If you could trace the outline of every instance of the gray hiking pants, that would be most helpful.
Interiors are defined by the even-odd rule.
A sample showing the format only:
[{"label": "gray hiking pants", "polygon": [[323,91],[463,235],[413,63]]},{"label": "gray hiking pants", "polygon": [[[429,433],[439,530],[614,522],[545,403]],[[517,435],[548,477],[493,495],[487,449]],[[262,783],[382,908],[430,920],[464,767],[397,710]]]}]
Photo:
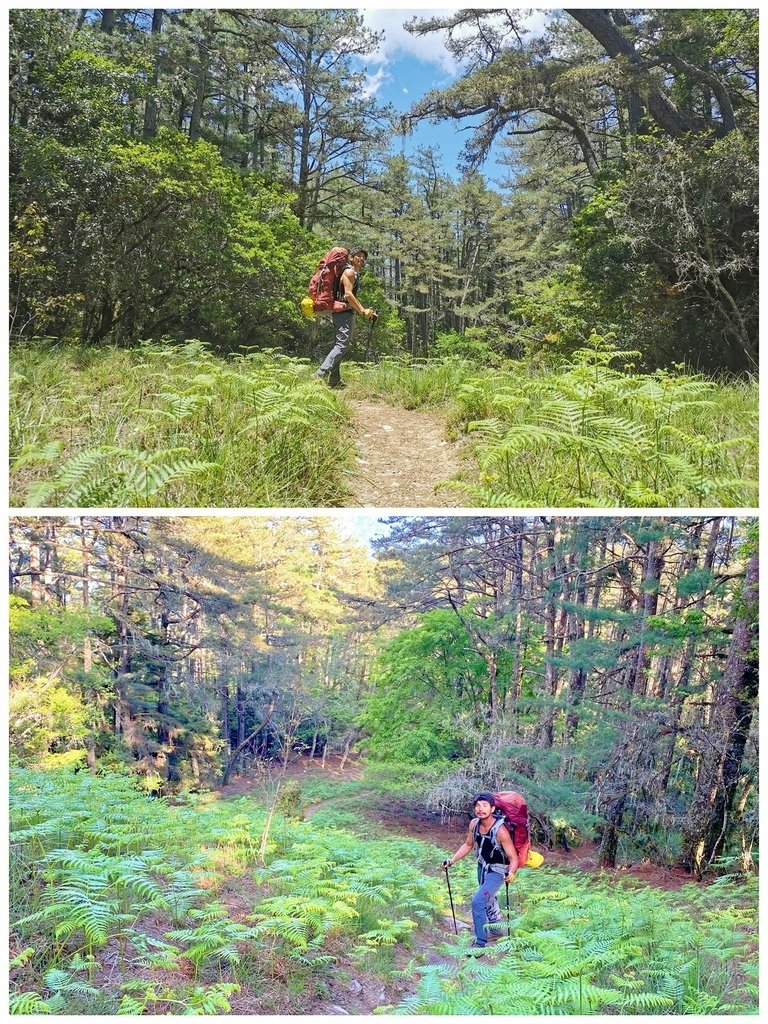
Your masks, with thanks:
[{"label": "gray hiking pants", "polygon": [[350,344],[353,330],[355,312],[351,308],[341,312],[331,314],[335,332],[335,344],[320,366],[319,372],[329,375],[329,383],[332,385],[340,383],[340,374],[339,365]]}]

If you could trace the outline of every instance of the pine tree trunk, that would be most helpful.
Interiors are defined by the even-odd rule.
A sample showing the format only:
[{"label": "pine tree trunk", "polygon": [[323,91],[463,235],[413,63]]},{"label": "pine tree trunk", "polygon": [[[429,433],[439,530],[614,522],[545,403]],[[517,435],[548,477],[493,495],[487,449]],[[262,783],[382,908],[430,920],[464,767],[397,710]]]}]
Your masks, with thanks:
[{"label": "pine tree trunk", "polygon": [[203,37],[198,45],[198,52],[194,78],[194,92],[192,108],[190,117],[189,136],[190,141],[195,142],[201,138],[202,119],[211,57],[211,48],[216,15],[215,10],[207,14],[204,20]]},{"label": "pine tree trunk", "polygon": [[[679,733],[683,710],[692,676],[699,644],[695,636],[691,636],[686,643],[682,656],[677,685],[664,688],[661,695],[667,702],[668,711],[667,716],[670,738],[660,758],[661,769],[658,778],[657,792],[660,797],[665,794],[669,785],[677,739]],[[711,572],[713,568],[722,521],[721,517],[715,517],[712,522],[703,567],[707,572]],[[686,571],[690,571],[698,566],[699,557],[698,553],[703,525],[694,533],[695,543]],[[700,611],[704,608],[706,594],[703,590],[693,604],[692,610]]]},{"label": "pine tree trunk", "polygon": [[144,141],[149,141],[155,137],[157,132],[159,108],[158,95],[158,90],[160,70],[160,54],[159,37],[161,33],[164,11],[160,9],[153,9],[152,17],[151,36],[155,48],[150,85],[150,90],[145,103],[143,130],[142,136]]},{"label": "pine tree trunk", "polygon": [[648,676],[651,660],[645,635],[648,619],[657,614],[661,572],[664,564],[664,558],[659,541],[653,538],[648,540],[642,585],[640,635],[637,652],[632,690],[635,695],[642,696],[648,694]]},{"label": "pine tree trunk", "polygon": [[729,835],[733,803],[739,779],[739,774],[755,708],[759,678],[755,650],[759,565],[758,554],[753,554],[747,567],[741,601],[741,614],[735,622],[726,666],[714,689],[709,727],[702,737],[699,751],[700,765],[695,791],[683,828],[682,863],[696,878],[701,878],[724,847]]},{"label": "pine tree trunk", "polygon": [[[81,597],[83,610],[88,613],[90,605],[90,558],[85,521],[81,518],[80,525],[81,559],[82,587]],[[86,748],[86,762],[90,770],[94,771],[97,763],[96,756],[95,730],[95,726],[87,731],[85,740]],[[93,654],[91,637],[86,634],[83,641],[83,669],[85,673],[91,673],[93,662]],[[91,700],[95,700],[95,695],[92,691],[89,695]]]},{"label": "pine tree trunk", "polygon": [[222,678],[219,685],[220,719],[222,736],[225,742],[225,750],[231,751],[230,724],[229,719],[230,715],[229,706],[229,684],[227,678]]},{"label": "pine tree trunk", "polygon": [[103,33],[111,35],[114,31],[116,20],[116,9],[102,9],[102,15],[100,25],[100,29]]},{"label": "pine tree trunk", "polygon": [[[587,570],[589,566],[589,555],[590,549],[589,530],[585,528],[583,521],[577,521],[574,528],[574,541],[577,547],[578,562],[575,568],[575,604],[580,608],[587,608]],[[587,674],[584,665],[578,664],[572,670],[569,684],[570,696],[570,707],[566,716],[565,731],[565,740],[569,744],[574,740],[580,719],[578,709],[582,702],[586,688]],[[571,658],[581,658],[579,651],[585,636],[585,615],[574,611],[570,617],[570,625],[568,641]]]},{"label": "pine tree trunk", "polygon": [[33,538],[30,542],[29,549],[30,579],[31,599],[30,604],[33,609],[38,608],[42,602],[42,593],[43,589],[41,575],[41,552],[40,545],[37,539]]},{"label": "pine tree trunk", "polygon": [[625,793],[613,801],[605,815],[602,836],[598,853],[598,866],[608,868],[615,868],[618,850],[619,831],[621,827],[628,794]]},{"label": "pine tree trunk", "polygon": [[552,524],[546,535],[546,553],[547,565],[542,568],[542,588],[545,594],[544,619],[544,644],[545,648],[543,694],[545,703],[539,733],[541,746],[548,749],[552,747],[554,740],[554,701],[556,693],[558,671],[555,662],[557,630],[557,610],[554,590],[558,571],[558,562],[555,554],[558,528]]}]

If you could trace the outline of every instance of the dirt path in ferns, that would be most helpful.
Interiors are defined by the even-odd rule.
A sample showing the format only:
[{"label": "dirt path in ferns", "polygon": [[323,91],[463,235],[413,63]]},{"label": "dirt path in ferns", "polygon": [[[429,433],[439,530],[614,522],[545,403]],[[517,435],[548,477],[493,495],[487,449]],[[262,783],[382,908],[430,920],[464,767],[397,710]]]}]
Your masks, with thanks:
[{"label": "dirt path in ferns", "polygon": [[347,403],[352,411],[354,439],[358,452],[356,468],[349,481],[352,494],[348,504],[352,507],[422,507],[457,508],[465,504],[462,494],[436,486],[455,477],[463,468],[457,445],[446,440],[444,422],[435,414],[419,410],[409,410],[370,400],[348,399]]},{"label": "dirt path in ferns", "polygon": [[[332,949],[338,960],[324,978],[322,991],[306,993],[297,1012],[294,999],[275,1002],[275,1010],[287,1015],[371,1015],[380,1008],[395,1006],[418,989],[419,977],[414,974],[400,977],[395,973],[411,965],[452,965],[456,960],[442,947],[456,945],[453,920],[449,913],[429,924],[421,923],[408,948],[399,944],[392,952],[392,966],[387,970],[366,969],[339,949]],[[434,867],[435,876],[439,874],[438,858],[456,849],[465,832],[466,817],[443,823],[437,815],[426,812],[415,814],[372,789],[318,800],[304,809],[306,819],[328,807],[355,811],[361,817],[361,833],[370,839],[379,836],[404,836],[434,843],[438,850]],[[314,779],[343,782],[362,779],[362,766],[355,759],[329,755],[326,764],[304,757],[298,757],[288,765],[287,777],[298,782]],[[665,889],[677,889],[691,880],[681,871],[640,864],[613,873],[617,876],[635,878],[640,884]],[[570,851],[546,851],[546,862],[549,867],[582,872],[598,871],[597,851],[593,843]],[[224,894],[223,900],[236,920],[244,919],[261,896],[252,880],[240,874],[232,883],[232,891]],[[234,996],[232,1002],[233,1014],[248,1015],[265,1013],[264,993],[244,987],[243,992]],[[257,787],[254,779],[244,776],[233,780],[223,793],[227,796],[250,796]],[[466,936],[470,929],[469,907],[456,900],[457,929]],[[485,960],[494,959],[504,950],[495,950],[492,942]],[[276,998],[274,986],[270,994]]]}]

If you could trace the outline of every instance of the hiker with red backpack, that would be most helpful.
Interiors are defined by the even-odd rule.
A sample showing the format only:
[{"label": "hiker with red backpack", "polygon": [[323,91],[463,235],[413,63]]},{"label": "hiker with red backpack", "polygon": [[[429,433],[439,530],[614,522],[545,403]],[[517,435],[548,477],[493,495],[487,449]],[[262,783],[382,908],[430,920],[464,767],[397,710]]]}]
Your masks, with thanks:
[{"label": "hiker with red backpack", "polygon": [[[335,335],[335,344],[313,376],[320,379],[327,378],[329,386],[337,388],[344,386],[341,380],[339,365],[351,341],[355,314],[359,313],[370,320],[375,320],[378,314],[372,308],[364,308],[356,296],[360,274],[367,260],[368,254],[364,248],[358,247],[348,252],[341,248],[332,249],[321,261],[317,271],[310,284],[310,296],[314,301],[314,312],[331,312]],[[338,268],[343,260],[344,270],[338,275]]]},{"label": "hiker with red backpack", "polygon": [[471,948],[476,952],[481,952],[487,944],[491,926],[503,921],[497,898],[502,882],[513,883],[518,868],[526,864],[530,847],[527,806],[518,793],[494,794],[484,790],[473,798],[474,817],[470,822],[464,843],[451,857],[443,862],[442,867],[446,872],[455,863],[474,850],[478,861],[478,889],[472,898],[471,905],[475,937]]}]

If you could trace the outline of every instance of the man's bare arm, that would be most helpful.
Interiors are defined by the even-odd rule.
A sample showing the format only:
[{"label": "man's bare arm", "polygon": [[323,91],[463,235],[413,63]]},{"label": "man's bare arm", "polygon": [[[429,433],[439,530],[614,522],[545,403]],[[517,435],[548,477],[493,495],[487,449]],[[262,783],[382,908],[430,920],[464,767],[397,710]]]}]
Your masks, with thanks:
[{"label": "man's bare arm", "polygon": [[474,849],[474,842],[473,829],[475,818],[470,823],[468,828],[467,835],[463,844],[453,855],[450,859],[445,862],[443,866],[447,869]]},{"label": "man's bare arm", "polygon": [[370,319],[375,312],[371,309],[363,307],[353,292],[355,281],[355,274],[353,270],[347,269],[342,276],[342,282],[344,289],[344,301],[353,309],[358,313]]}]

